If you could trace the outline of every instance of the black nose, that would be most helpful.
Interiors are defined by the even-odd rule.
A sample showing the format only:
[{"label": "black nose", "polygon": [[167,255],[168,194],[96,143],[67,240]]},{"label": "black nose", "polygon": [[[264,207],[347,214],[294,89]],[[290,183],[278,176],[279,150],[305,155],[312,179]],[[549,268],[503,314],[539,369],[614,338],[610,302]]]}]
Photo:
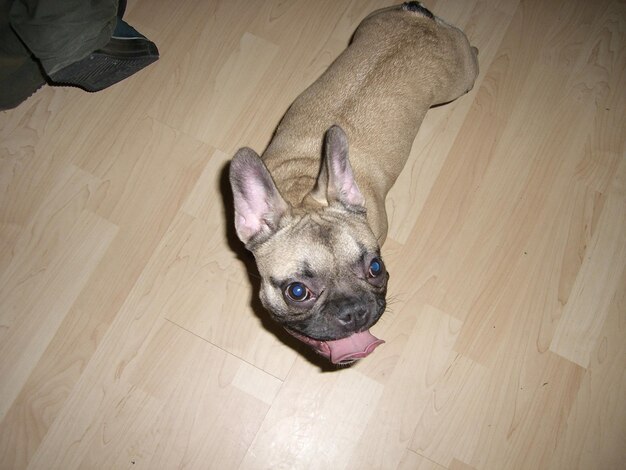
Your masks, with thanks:
[{"label": "black nose", "polygon": [[336,317],[338,321],[344,325],[349,326],[353,326],[357,327],[362,325],[364,323],[363,321],[367,314],[367,310],[365,308],[358,306],[350,306],[346,305],[338,311]]}]

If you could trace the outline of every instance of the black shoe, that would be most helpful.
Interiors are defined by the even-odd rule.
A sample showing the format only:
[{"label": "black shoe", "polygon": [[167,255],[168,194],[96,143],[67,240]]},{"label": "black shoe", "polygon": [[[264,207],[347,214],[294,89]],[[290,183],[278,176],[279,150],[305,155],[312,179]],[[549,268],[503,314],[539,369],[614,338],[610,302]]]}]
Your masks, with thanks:
[{"label": "black shoe", "polygon": [[159,58],[159,52],[155,44],[118,17],[116,27],[110,41],[102,48],[90,54],[86,57],[63,68],[51,74],[50,77],[52,84],[76,86],[90,92],[98,91],[108,87],[132,75],[155,61]]}]

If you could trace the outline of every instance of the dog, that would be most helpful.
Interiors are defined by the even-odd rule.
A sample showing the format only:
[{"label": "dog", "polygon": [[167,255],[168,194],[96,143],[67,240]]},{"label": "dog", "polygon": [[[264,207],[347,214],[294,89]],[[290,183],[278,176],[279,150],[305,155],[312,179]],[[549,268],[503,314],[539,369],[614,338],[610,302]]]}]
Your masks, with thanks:
[{"label": "dog", "polygon": [[381,256],[381,248],[387,236],[386,196],[405,164],[424,116],[431,106],[452,101],[472,89],[478,72],[477,49],[471,46],[464,33],[435,16],[418,2],[407,2],[401,5],[374,11],[359,24],[349,45],[320,77],[294,101],[280,122],[265,152],[260,156],[248,147],[238,150],[230,163],[229,178],[233,194],[236,234],[254,256],[261,279],[260,299],[272,318],[294,336],[335,364],[349,364],[368,355],[383,342],[368,331],[386,310],[386,295],[389,276]]}]

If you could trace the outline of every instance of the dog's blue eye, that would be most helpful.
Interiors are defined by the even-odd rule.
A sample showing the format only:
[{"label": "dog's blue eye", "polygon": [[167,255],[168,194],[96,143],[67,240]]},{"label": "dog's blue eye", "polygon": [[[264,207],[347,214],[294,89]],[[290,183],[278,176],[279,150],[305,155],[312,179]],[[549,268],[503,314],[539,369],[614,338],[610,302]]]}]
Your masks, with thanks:
[{"label": "dog's blue eye", "polygon": [[307,300],[310,296],[310,292],[307,287],[303,284],[299,282],[294,282],[287,287],[286,291],[286,295],[292,300],[297,302],[301,302]]},{"label": "dog's blue eye", "polygon": [[372,277],[376,277],[380,275],[383,271],[383,267],[381,259],[375,258],[371,261],[369,268],[369,275]]}]

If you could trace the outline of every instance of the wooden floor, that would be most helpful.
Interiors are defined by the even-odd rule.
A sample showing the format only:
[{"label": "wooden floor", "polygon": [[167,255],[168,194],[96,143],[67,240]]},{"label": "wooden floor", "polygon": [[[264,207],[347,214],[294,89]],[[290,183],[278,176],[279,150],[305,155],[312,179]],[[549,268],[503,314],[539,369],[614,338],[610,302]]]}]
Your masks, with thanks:
[{"label": "wooden floor", "polygon": [[407,167],[389,197],[390,235],[383,252],[391,274],[391,307],[373,331],[388,342],[356,367],[332,371],[267,322],[257,299],[249,256],[233,236],[230,196],[223,168],[238,147],[246,145],[262,151],[288,104],[341,52],[361,18],[388,1],[135,0],[129,3],[126,19],[158,44],[162,59],[132,78],[95,95],[68,88],[44,88],[17,108],[0,114],[0,469],[258,469],[626,469],[626,3],[620,0],[433,0],[424,2],[438,15],[463,28],[479,52],[481,72],[474,90],[454,103],[428,111]]}]

